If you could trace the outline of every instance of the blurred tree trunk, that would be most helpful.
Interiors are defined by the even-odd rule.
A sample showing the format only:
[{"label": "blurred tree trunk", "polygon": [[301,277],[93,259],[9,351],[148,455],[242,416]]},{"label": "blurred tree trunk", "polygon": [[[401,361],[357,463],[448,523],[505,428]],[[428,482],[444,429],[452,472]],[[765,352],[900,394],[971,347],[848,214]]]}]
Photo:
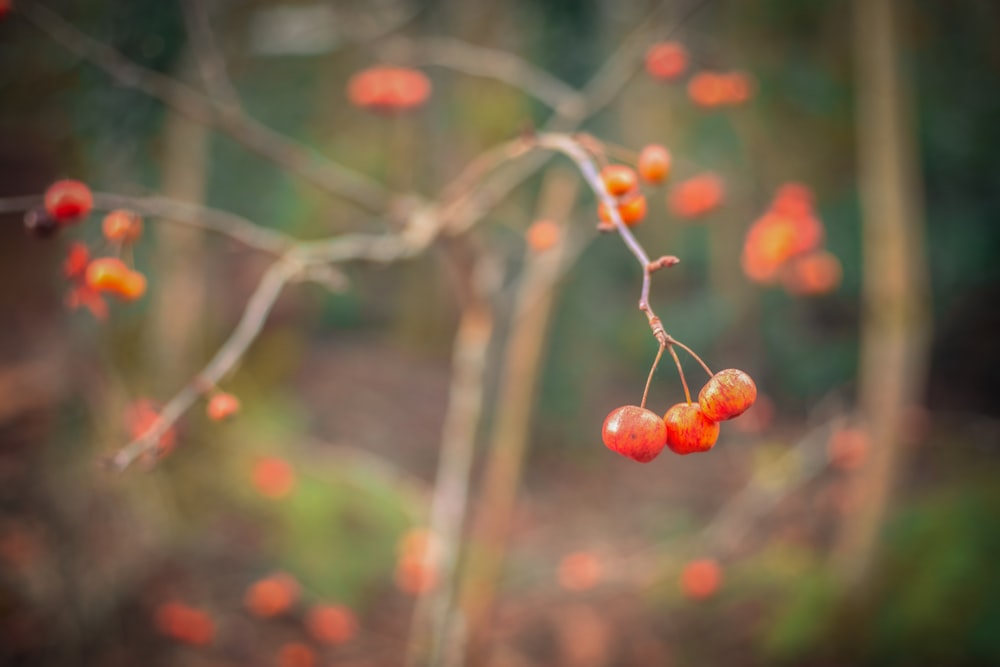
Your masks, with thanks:
[{"label": "blurred tree trunk", "polygon": [[921,400],[925,388],[929,339],[928,282],[917,153],[912,123],[909,91],[898,64],[897,21],[893,0],[854,0],[854,42],[857,78],[858,169],[862,216],[863,270],[863,300],[858,407],[869,431],[872,454],[868,464],[853,481],[852,498],[858,501],[857,514],[844,523],[835,552],[835,565],[841,580],[855,588],[865,577],[871,565],[894,482],[894,472],[901,466],[900,433],[906,408]]},{"label": "blurred tree trunk", "polygon": [[[205,312],[207,279],[204,232],[197,228],[162,223],[153,229],[156,241],[152,264],[155,268],[154,290],[151,301],[150,368],[155,381],[154,391],[158,395],[169,395],[186,382],[197,366],[193,361],[199,357]],[[205,198],[208,157],[208,132],[205,127],[167,109],[163,133],[164,153],[160,192],[162,196],[189,203],[203,203]],[[189,60],[185,59],[178,77],[182,80],[190,79],[185,74],[194,72]]]}]

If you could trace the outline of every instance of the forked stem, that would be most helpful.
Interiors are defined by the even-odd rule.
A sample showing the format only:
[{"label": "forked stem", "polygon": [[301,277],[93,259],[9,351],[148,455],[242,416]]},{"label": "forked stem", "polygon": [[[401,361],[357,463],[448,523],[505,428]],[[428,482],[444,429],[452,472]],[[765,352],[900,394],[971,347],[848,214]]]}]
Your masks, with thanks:
[{"label": "forked stem", "polygon": [[648,375],[641,402],[640,407],[644,409],[647,401],[647,398],[653,376],[662,356],[665,345],[660,344],[659,348]]},{"label": "forked stem", "polygon": [[689,389],[680,360],[673,347],[676,341],[667,344],[671,355],[674,360],[680,376],[687,403],[689,405],[692,403]]},{"label": "forked stem", "polygon": [[708,374],[710,378],[714,376],[713,372],[700,356],[687,346],[679,341],[671,337],[669,341],[671,345],[676,345],[685,351],[695,359]]}]

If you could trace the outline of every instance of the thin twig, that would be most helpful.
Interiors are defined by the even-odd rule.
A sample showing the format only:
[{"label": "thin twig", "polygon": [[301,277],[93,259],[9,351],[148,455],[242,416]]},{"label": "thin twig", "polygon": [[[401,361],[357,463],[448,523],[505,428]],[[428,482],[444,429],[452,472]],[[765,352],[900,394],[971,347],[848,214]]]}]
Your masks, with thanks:
[{"label": "thin twig", "polygon": [[680,361],[672,344],[667,344],[670,353],[676,365],[682,384],[688,406],[692,403],[691,396],[684,372]]},{"label": "thin twig", "polygon": [[668,340],[669,344],[678,346],[685,351],[697,361],[706,372],[710,378],[714,376],[714,373],[698,354],[697,354],[689,347],[671,336]]},{"label": "thin twig", "polygon": [[260,332],[274,304],[287,282],[303,269],[300,263],[280,259],[268,269],[248,301],[241,319],[231,335],[200,373],[163,406],[156,420],[146,432],[126,445],[110,458],[109,464],[112,468],[120,471],[125,469],[139,457],[155,449],[160,438],[201,396],[205,387],[217,385],[234,367]]},{"label": "thin twig", "polygon": [[202,0],[182,0],[182,6],[189,39],[189,48],[195,58],[205,89],[210,97],[218,106],[231,112],[241,111],[242,107],[238,93],[228,75],[224,58],[218,46],[211,25],[208,8],[209,3]]},{"label": "thin twig", "polygon": [[644,409],[647,401],[648,394],[655,371],[662,357],[665,346],[662,344],[658,346],[658,350],[648,375],[641,401],[640,407]]}]

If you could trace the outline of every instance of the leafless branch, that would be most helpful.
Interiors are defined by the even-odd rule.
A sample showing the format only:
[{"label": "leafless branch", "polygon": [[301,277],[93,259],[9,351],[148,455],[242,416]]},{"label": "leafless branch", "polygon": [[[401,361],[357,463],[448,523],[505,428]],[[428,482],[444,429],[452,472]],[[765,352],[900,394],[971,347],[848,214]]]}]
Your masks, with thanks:
[{"label": "leafless branch", "polygon": [[122,85],[142,92],[159,100],[185,116],[223,132],[247,148],[271,160],[326,192],[352,202],[366,210],[379,213],[384,212],[391,194],[372,179],[323,157],[314,151],[270,129],[237,110],[219,108],[209,99],[194,89],[166,76],[133,63],[111,48],[93,39],[55,13],[41,5],[27,1],[18,4],[19,12],[55,41],[83,59],[102,69]]},{"label": "leafless branch", "polygon": [[225,61],[216,41],[211,25],[207,2],[200,0],[182,0],[182,6],[189,39],[189,48],[195,58],[205,88],[212,100],[223,109],[233,112],[241,110],[240,98],[227,73]]}]

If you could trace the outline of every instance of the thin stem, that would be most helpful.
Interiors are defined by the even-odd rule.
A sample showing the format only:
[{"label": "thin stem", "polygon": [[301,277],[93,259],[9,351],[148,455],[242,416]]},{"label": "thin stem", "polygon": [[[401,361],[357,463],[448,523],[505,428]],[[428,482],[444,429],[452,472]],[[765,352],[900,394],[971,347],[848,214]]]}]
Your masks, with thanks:
[{"label": "thin stem", "polygon": [[700,356],[694,352],[691,348],[670,336],[669,342],[679,347],[685,351],[695,359],[708,374],[710,378],[714,376],[713,372]]},{"label": "thin stem", "polygon": [[655,358],[648,375],[644,390],[640,407],[645,409],[648,394],[655,371],[661,359],[665,346],[666,345],[660,344]]},{"label": "thin stem", "polygon": [[674,360],[677,367],[684,391],[687,404],[689,405],[692,403],[689,389],[681,363],[678,356],[675,351],[672,343],[668,343],[667,346]]}]

